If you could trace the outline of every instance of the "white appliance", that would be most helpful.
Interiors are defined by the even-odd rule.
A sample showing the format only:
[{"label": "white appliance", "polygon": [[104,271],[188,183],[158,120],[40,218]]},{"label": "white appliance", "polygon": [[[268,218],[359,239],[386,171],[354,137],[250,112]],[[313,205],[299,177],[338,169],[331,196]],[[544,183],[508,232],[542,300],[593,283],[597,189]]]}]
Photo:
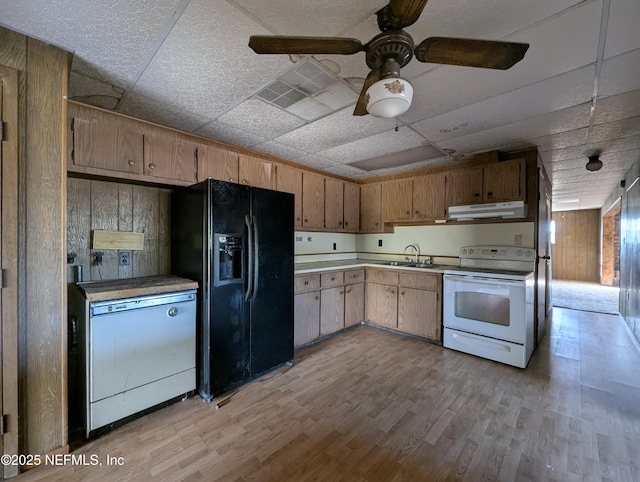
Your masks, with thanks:
[{"label": "white appliance", "polygon": [[526,367],[534,349],[534,270],[536,257],[535,250],[518,246],[467,246],[460,249],[460,267],[445,269],[443,280],[443,345],[448,348],[522,368]]},{"label": "white appliance", "polygon": [[448,218],[452,220],[470,220],[492,218],[502,218],[506,219],[517,218],[522,218],[526,216],[526,206],[524,201],[513,201],[509,202],[504,202],[484,204],[479,204],[456,206],[450,206],[448,209]]},{"label": "white appliance", "polygon": [[88,322],[85,328],[81,327],[81,336],[86,356],[86,436],[97,429],[189,392],[195,389],[196,349],[196,290],[177,292],[95,302],[89,304]]}]

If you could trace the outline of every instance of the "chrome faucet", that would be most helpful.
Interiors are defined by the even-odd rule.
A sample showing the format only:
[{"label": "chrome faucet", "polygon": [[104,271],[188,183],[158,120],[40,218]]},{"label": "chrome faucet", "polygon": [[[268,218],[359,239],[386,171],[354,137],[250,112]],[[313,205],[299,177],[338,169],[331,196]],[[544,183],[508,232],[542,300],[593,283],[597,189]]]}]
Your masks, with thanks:
[{"label": "chrome faucet", "polygon": [[407,254],[406,253],[409,248],[413,248],[414,251],[415,249],[415,264],[419,263],[419,253],[420,255],[419,247],[415,244],[411,244],[409,245],[408,245],[404,248],[403,255],[407,261],[411,261],[410,257],[405,255]]}]

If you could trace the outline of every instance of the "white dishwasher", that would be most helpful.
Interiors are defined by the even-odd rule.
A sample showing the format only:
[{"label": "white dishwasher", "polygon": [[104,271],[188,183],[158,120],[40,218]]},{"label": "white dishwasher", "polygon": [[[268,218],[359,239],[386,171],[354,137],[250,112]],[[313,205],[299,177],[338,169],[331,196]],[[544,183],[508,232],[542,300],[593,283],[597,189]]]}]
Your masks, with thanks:
[{"label": "white dishwasher", "polygon": [[86,437],[96,430],[160,404],[193,391],[196,385],[196,289],[143,295],[97,301],[85,300],[85,317],[79,321],[77,329],[78,350],[84,360],[84,428]]}]

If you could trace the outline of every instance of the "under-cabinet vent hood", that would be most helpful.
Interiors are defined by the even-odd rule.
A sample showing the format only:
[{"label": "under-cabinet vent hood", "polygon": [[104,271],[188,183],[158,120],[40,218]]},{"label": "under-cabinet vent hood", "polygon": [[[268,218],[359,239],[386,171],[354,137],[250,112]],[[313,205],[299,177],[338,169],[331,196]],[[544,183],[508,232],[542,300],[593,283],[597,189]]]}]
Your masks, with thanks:
[{"label": "under-cabinet vent hood", "polygon": [[501,218],[505,219],[512,218],[522,218],[526,216],[526,206],[524,201],[506,202],[485,204],[481,204],[458,206],[452,206],[448,208],[448,218],[451,220],[471,220],[491,218]]}]

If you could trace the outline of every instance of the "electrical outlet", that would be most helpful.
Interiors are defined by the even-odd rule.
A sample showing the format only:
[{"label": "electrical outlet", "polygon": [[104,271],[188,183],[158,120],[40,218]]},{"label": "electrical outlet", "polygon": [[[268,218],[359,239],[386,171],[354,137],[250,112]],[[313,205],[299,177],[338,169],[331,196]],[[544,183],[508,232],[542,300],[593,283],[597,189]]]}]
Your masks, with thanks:
[{"label": "electrical outlet", "polygon": [[128,266],[130,265],[130,261],[131,253],[130,251],[120,251],[119,254],[119,265],[122,266]]},{"label": "electrical outlet", "polygon": [[381,247],[383,246],[383,242],[382,239],[379,239],[378,242],[378,246]]},{"label": "electrical outlet", "polygon": [[523,243],[523,235],[521,234],[515,234],[514,237],[514,244],[517,245],[522,245]]}]

